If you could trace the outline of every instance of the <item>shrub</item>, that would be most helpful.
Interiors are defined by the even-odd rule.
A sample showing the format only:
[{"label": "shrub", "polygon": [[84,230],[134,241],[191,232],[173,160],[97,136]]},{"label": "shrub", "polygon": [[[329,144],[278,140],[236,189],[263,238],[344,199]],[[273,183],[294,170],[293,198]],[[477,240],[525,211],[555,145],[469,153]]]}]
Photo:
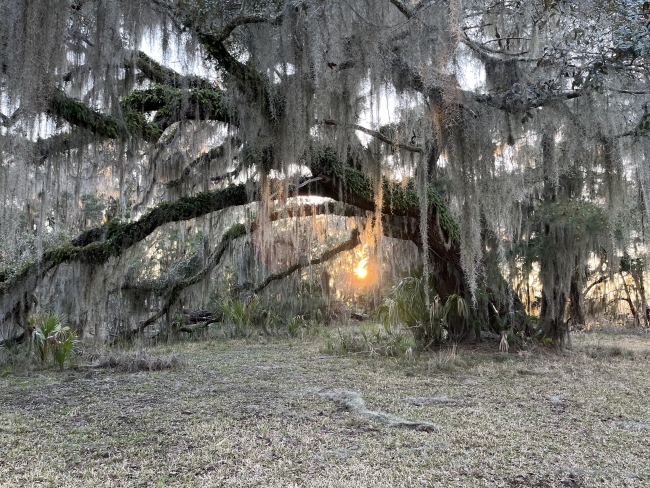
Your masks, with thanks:
[{"label": "shrub", "polygon": [[412,331],[417,343],[426,347],[432,344],[441,342],[444,336],[443,323],[435,313],[435,296],[432,302],[433,306],[427,307],[425,293],[425,285],[422,277],[411,276],[400,279],[380,308],[379,315],[386,327],[401,325],[406,327]]},{"label": "shrub", "polygon": [[408,328],[413,332],[416,342],[421,348],[426,349],[443,342],[446,338],[458,340],[461,333],[457,331],[459,324],[464,324],[470,315],[466,301],[461,295],[451,294],[443,305],[439,298],[429,285],[430,305],[426,305],[426,285],[420,273],[415,275],[403,278],[395,285],[389,296],[382,305],[379,312],[383,323],[388,326],[402,325]]},{"label": "shrub", "polygon": [[224,322],[230,323],[234,328],[234,336],[245,336],[249,335],[249,329],[254,317],[259,304],[259,301],[255,298],[253,298],[245,301],[237,299],[230,299],[222,303],[220,308],[224,316]]},{"label": "shrub", "polygon": [[19,338],[0,341],[0,377],[6,376],[16,369],[27,369],[30,365],[30,352],[28,347],[22,340],[23,336],[19,336]]},{"label": "shrub", "polygon": [[78,342],[76,333],[72,328],[67,325],[63,316],[57,313],[52,312],[41,315],[32,316],[29,321],[33,329],[32,339],[35,353],[42,364],[46,364],[49,356],[51,355],[54,361],[62,370],[66,361],[70,359]]}]

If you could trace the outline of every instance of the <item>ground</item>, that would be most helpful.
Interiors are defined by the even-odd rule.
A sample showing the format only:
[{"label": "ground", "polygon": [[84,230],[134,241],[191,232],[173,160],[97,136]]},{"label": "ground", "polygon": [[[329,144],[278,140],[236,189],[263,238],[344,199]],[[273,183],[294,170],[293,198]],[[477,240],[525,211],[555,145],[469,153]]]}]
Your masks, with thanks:
[{"label": "ground", "polygon": [[[91,368],[81,363],[71,370],[35,370],[29,375],[6,368],[0,382],[0,485],[21,487],[178,486],[386,486],[466,487],[477,486],[531,487],[650,486],[650,335],[586,333],[574,335],[572,354],[558,354],[538,345],[529,352],[497,354],[498,341],[477,350],[447,350],[397,359],[350,354],[341,356],[327,353],[322,332],[303,339],[260,339],[189,342],[147,348],[148,357],[168,358],[172,353],[184,363],[169,370],[128,372],[115,368]],[[366,408],[437,425],[437,430],[418,430],[381,423],[381,418],[350,411],[330,399],[344,390],[361,394]]]}]

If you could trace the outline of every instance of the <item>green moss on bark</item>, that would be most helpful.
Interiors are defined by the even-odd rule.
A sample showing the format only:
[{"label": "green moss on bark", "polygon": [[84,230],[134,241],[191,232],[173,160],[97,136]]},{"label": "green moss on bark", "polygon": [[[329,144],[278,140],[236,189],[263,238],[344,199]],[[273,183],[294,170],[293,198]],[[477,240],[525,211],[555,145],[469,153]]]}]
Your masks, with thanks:
[{"label": "green moss on bark", "polygon": [[[194,196],[186,196],[172,202],[165,202],[152,209],[136,222],[123,223],[118,221],[112,221],[99,228],[89,230],[67,244],[46,250],[39,261],[28,264],[5,281],[0,288],[0,296],[6,295],[15,286],[36,274],[44,275],[47,271],[60,264],[78,261],[95,265],[106,263],[110,258],[119,256],[122,252],[148,236],[157,228],[167,223],[191,219],[233,206],[243,205],[249,202],[245,185],[241,184],[210,192],[204,192]],[[243,230],[235,225],[235,230],[231,230],[233,235]],[[2,275],[9,276],[5,270]]]},{"label": "green moss on bark", "polygon": [[[178,88],[159,84],[145,90],[134,90],[127,96],[122,99],[121,106],[128,129],[131,133],[140,134],[147,140],[158,139],[163,130],[174,122],[183,118],[190,119],[215,120],[232,123],[236,118],[231,116],[229,109],[226,105],[222,91],[215,88],[197,88],[184,91]],[[148,123],[144,115],[148,112],[156,112],[153,123]]]},{"label": "green moss on bark", "polygon": [[[326,147],[316,149],[312,159],[312,173],[316,176],[320,175],[328,177],[340,182],[344,191],[354,196],[356,200],[362,199],[374,206],[374,191],[370,178],[363,172],[350,166],[343,165],[332,148]],[[411,214],[419,217],[419,198],[412,181],[405,186],[399,183],[383,178],[383,214]],[[460,241],[460,232],[458,224],[453,217],[438,192],[431,185],[427,192],[429,204],[437,214],[440,226],[444,232],[456,242]]]},{"label": "green moss on bark", "polygon": [[104,114],[87,106],[82,102],[68,96],[61,90],[56,89],[50,101],[49,113],[66,121],[72,125],[89,131],[101,137],[112,139],[116,139],[121,136],[126,135],[127,129],[125,125],[120,123],[112,117]]},{"label": "green moss on bark", "polygon": [[233,240],[239,237],[245,236],[247,232],[246,225],[239,223],[232,225],[232,227],[226,231],[222,237],[222,241]]}]

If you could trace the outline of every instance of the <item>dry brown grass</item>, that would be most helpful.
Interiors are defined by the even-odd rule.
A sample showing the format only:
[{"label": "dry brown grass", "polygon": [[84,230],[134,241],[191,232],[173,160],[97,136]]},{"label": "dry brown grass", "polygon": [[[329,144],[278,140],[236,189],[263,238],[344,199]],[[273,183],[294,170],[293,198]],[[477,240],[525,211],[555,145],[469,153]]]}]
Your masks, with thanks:
[{"label": "dry brown grass", "polygon": [[[151,350],[151,357],[183,356],[187,363],[180,368],[152,371],[123,372],[105,368],[64,372],[44,371],[28,377],[13,373],[0,378],[0,482],[1,486],[144,486],[420,486],[461,487],[482,486],[535,487],[650,486],[650,369],[648,365],[649,337],[581,334],[573,338],[575,353],[562,356],[540,348],[530,354],[501,354],[460,350],[398,360],[382,357],[339,356],[322,354],[324,339],[316,337],[307,342],[269,341],[231,341],[176,344]],[[393,426],[341,408],[321,393],[333,390],[357,391],[367,407],[403,418],[435,423],[440,429],[432,433]],[[608,354],[608,347],[620,347],[623,354]],[[603,350],[598,354],[588,354],[596,345]]]}]

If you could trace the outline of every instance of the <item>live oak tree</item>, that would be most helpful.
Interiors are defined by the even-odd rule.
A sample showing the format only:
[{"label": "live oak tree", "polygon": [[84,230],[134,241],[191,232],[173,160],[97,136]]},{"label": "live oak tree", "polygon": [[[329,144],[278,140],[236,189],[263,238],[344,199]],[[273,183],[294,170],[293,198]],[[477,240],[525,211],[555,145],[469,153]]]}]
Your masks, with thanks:
[{"label": "live oak tree", "polygon": [[[453,295],[465,296],[473,317],[448,325],[455,338],[467,339],[494,314],[512,314],[514,327],[523,331],[523,305],[514,290],[512,277],[537,263],[542,287],[540,324],[545,334],[562,345],[567,338],[566,306],[580,300],[589,259],[595,252],[610,258],[642,239],[650,178],[647,133],[650,129],[648,106],[649,2],[629,0],[554,1],[392,0],[41,0],[0,0],[0,61],[2,70],[0,192],[1,202],[0,322],[6,327],[25,326],[35,290],[63,266],[74,264],[76,276],[106,307],[120,296],[104,292],[101,275],[120,268],[119,257],[171,223],[214,216],[257,201],[257,233],[275,218],[330,213],[359,216],[375,244],[384,234],[414,242],[421,251],[424,274],[430,276],[441,301]],[[164,289],[167,311],[183,288],[206,277],[226,242],[252,230],[236,228]],[[304,203],[297,196],[326,196],[331,203]],[[353,234],[347,247],[359,243]]]}]

